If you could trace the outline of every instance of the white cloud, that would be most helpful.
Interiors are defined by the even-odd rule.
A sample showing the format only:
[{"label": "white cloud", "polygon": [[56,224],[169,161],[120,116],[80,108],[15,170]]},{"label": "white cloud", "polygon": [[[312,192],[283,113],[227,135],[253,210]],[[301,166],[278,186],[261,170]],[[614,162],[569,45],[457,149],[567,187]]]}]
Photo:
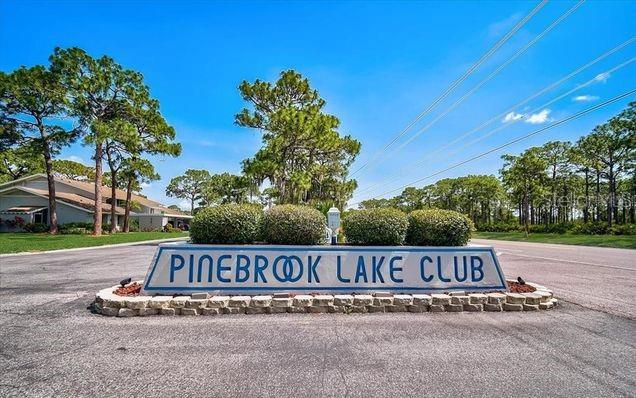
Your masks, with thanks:
[{"label": "white cloud", "polygon": [[63,159],[63,160],[67,160],[77,162],[82,164],[86,164],[85,163],[83,159],[79,157],[74,155],[71,155],[64,158]]},{"label": "white cloud", "polygon": [[519,113],[511,112],[507,114],[506,114],[503,120],[501,121],[504,123],[512,121],[515,121],[523,118],[525,115]]},{"label": "white cloud", "polygon": [[572,98],[573,101],[578,102],[590,102],[596,100],[600,98],[598,96],[588,95],[579,95],[581,96],[576,96]]},{"label": "white cloud", "polygon": [[148,188],[152,186],[152,184],[146,182],[142,182],[140,185],[142,189],[144,189]]},{"label": "white cloud", "polygon": [[608,72],[604,72],[597,75],[594,79],[594,81],[599,82],[606,82],[611,76],[612,75]]},{"label": "white cloud", "polygon": [[527,123],[536,124],[540,124],[548,122],[552,120],[549,116],[551,110],[547,109],[544,109],[538,113],[533,114],[528,117],[526,121]]}]

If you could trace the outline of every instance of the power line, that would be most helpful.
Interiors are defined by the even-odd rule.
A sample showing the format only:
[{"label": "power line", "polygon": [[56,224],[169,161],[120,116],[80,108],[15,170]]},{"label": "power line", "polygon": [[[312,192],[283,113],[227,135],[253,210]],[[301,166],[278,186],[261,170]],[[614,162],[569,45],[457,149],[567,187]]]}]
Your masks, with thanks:
[{"label": "power line", "polygon": [[465,100],[500,73],[505,68],[517,58],[522,55],[531,47],[535,44],[566,18],[574,12],[583,4],[585,0],[581,0],[554,21],[533,39],[520,49],[484,79],[452,104],[448,108],[407,140],[401,144],[388,156],[384,159],[386,160],[392,156],[398,151],[412,142],[437,122],[453,110]]},{"label": "power line", "polygon": [[482,64],[489,58],[521,28],[540,10],[547,4],[548,0],[543,0],[520,21],[503,37],[492,47],[477,61],[457,79],[422,112],[400,132],[387,143],[383,148],[378,151],[360,167],[351,173],[351,177],[366,167],[381,153],[387,149],[392,145],[415,125],[421,118],[425,116],[449,95],[453,92],[455,88],[465,80]]},{"label": "power line", "polygon": [[[462,134],[457,138],[450,142],[443,145],[427,155],[419,161],[405,168],[403,168],[389,177],[394,177],[403,173],[425,162],[433,156],[457,143],[494,122],[499,120],[507,114],[524,105],[536,98],[554,89],[573,77],[611,55],[617,52],[636,41],[636,36],[635,36],[602,54],[589,62],[573,71],[567,75],[547,86],[535,93],[486,121],[469,131]],[[384,183],[380,182],[362,190],[360,193],[367,192]]]},{"label": "power line", "polygon": [[[536,135],[589,113],[636,93],[636,89],[631,90],[626,92],[594,106],[588,108],[575,114],[557,121],[549,125],[522,136],[482,153],[448,167],[444,169],[414,181],[408,184],[373,197],[366,200],[375,199],[400,190],[441,174],[481,158],[506,147]],[[361,203],[361,201],[350,204],[352,205],[356,205]]]}]

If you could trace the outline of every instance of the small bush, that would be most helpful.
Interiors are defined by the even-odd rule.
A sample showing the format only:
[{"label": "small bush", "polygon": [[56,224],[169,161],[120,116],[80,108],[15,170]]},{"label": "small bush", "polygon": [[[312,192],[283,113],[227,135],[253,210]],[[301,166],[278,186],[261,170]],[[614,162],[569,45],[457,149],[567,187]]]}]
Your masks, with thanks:
[{"label": "small bush", "polygon": [[606,222],[589,222],[587,223],[583,223],[577,224],[573,227],[572,232],[573,234],[596,235],[604,235],[610,232],[609,224]]},{"label": "small bush", "polygon": [[515,222],[496,222],[483,224],[478,225],[476,229],[483,232],[515,232],[523,230],[523,226]]},{"label": "small bush", "polygon": [[23,226],[23,230],[26,232],[31,233],[40,233],[47,232],[49,229],[47,225],[43,223],[28,223]]},{"label": "small bush", "polygon": [[473,227],[471,220],[467,217],[457,212],[449,210],[429,209],[431,210],[419,210],[411,212],[408,217],[409,222],[407,236],[406,240],[408,244],[416,246],[462,246],[467,244]]},{"label": "small bush", "polygon": [[190,225],[190,236],[193,243],[208,244],[247,244],[252,243],[258,239],[259,231],[259,226],[262,216],[262,211],[258,206],[242,204],[227,204],[201,209],[194,217]]},{"label": "small bush", "polygon": [[343,230],[348,243],[354,245],[376,245],[380,246],[399,245],[403,245],[408,227],[408,221],[406,215],[402,212],[396,209],[384,208],[377,208],[375,209],[366,209],[348,213],[342,221]]},{"label": "small bush", "polygon": [[306,206],[286,205],[279,205],[270,209],[264,214],[262,224],[262,237],[265,242],[272,244],[301,245],[311,245],[324,244],[326,240],[326,223],[325,216],[318,210],[314,208]]},{"label": "small bush", "polygon": [[614,235],[636,235],[636,224],[623,224],[621,225],[615,225],[612,227],[610,232]]}]

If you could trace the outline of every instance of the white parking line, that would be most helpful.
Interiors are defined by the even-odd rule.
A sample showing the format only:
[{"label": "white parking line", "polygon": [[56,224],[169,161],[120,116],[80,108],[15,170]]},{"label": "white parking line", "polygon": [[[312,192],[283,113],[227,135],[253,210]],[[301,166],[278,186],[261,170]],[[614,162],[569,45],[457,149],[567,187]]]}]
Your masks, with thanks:
[{"label": "white parking line", "polygon": [[[553,261],[562,262],[576,264],[592,266],[597,267],[617,269],[625,270],[630,271],[636,271],[636,269],[617,266],[606,265],[602,265],[594,263],[590,263],[578,261],[561,259],[555,258],[545,257],[526,255],[514,253],[508,253],[512,256],[515,256],[528,258],[532,258]],[[505,255],[505,252],[501,253]]]}]

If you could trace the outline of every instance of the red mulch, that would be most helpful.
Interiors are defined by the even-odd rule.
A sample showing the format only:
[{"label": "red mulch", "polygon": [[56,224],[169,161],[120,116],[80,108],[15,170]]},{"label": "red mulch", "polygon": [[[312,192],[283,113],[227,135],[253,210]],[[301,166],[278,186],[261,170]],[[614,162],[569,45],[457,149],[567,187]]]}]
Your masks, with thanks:
[{"label": "red mulch", "polygon": [[120,287],[115,290],[114,294],[122,296],[134,296],[139,294],[141,290],[142,285],[136,282],[134,282],[124,287]]},{"label": "red mulch", "polygon": [[508,283],[507,281],[509,291],[512,293],[528,293],[533,292],[537,289],[527,284],[523,284],[523,285],[517,282],[513,282],[509,281]]}]

